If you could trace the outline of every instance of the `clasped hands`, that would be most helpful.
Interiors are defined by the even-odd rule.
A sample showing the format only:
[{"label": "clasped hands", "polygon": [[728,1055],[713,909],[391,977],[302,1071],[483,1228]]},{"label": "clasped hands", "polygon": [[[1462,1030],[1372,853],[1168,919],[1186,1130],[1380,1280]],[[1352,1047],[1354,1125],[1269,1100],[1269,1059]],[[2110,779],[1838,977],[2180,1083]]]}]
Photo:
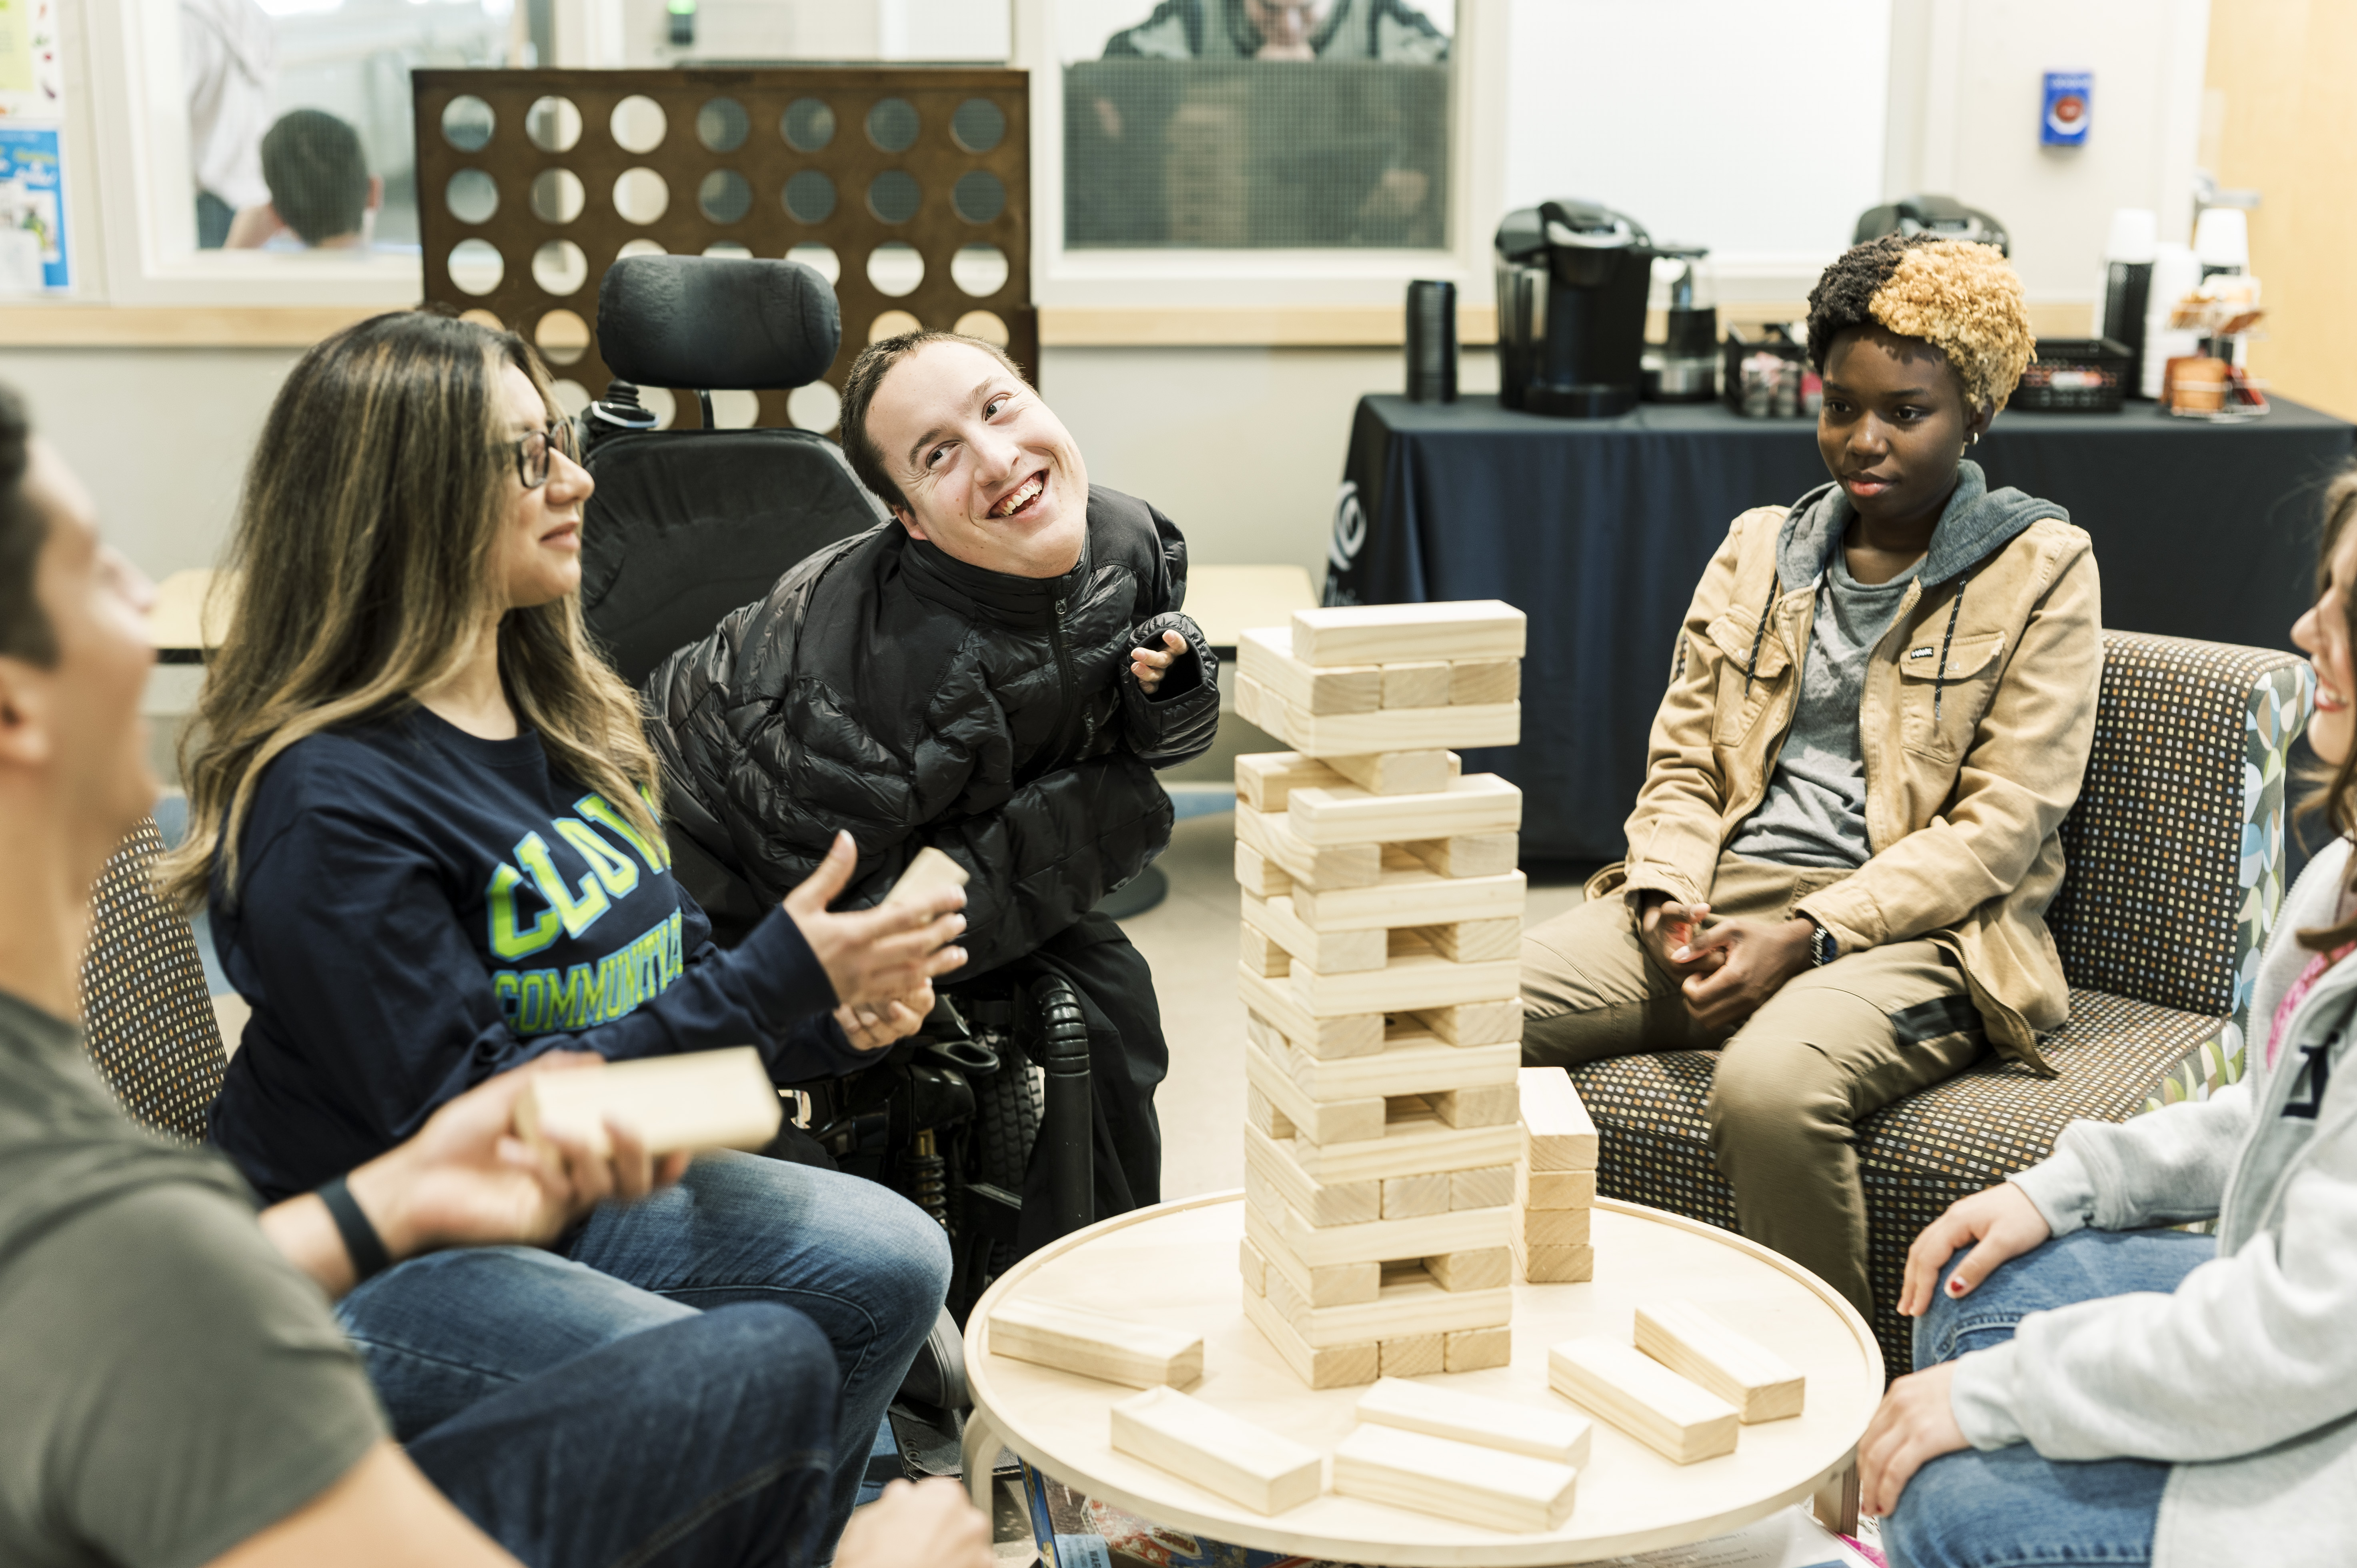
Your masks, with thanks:
[{"label": "clasped hands", "polygon": [[1732,917],[1704,927],[1710,907],[1656,897],[1646,901],[1639,920],[1640,939],[1657,964],[1678,981],[1689,1015],[1698,1029],[1712,1034],[1732,1033],[1794,976],[1812,966],[1813,923],[1801,917],[1781,922]]}]

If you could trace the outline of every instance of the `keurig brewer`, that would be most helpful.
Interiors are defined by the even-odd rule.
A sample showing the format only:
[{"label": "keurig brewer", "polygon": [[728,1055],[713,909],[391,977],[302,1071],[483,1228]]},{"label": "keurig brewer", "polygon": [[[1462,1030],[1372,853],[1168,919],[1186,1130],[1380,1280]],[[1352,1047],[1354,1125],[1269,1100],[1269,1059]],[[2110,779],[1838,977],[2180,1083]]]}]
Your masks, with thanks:
[{"label": "keurig brewer", "polygon": [[1533,413],[1571,417],[1609,417],[1629,412],[1637,404],[1653,245],[1647,231],[1632,219],[1593,203],[1556,200],[1507,214],[1495,239],[1501,404]]}]

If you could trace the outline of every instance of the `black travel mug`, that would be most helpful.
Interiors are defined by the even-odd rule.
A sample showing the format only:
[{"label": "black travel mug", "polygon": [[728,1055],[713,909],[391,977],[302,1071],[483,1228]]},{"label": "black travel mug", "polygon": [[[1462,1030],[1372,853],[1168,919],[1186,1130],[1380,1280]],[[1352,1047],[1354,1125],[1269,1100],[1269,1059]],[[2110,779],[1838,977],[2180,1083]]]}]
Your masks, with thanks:
[{"label": "black travel mug", "polygon": [[1409,399],[1422,403],[1448,403],[1457,401],[1458,390],[1457,286],[1449,281],[1416,280],[1408,285],[1405,311],[1406,386]]}]

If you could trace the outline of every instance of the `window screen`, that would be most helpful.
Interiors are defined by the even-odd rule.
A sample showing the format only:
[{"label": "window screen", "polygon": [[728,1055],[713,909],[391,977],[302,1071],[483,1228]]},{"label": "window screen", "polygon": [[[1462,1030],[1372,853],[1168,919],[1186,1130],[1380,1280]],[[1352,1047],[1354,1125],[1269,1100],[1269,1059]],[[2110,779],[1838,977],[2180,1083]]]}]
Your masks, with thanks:
[{"label": "window screen", "polygon": [[1454,0],[1164,0],[1148,12],[1134,0],[1063,0],[1057,30],[1064,45],[1064,242],[1066,248],[1446,248]]}]

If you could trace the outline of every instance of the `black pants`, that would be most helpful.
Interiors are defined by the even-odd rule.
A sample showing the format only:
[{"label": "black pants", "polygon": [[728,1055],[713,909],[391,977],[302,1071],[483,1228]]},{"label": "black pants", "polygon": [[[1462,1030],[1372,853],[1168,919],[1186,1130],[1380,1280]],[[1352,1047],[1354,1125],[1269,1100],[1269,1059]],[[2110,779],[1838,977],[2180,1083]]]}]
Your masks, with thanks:
[{"label": "black pants", "polygon": [[[1093,909],[1009,968],[1032,968],[1054,973],[1068,982],[1079,996],[1089,1032],[1093,1117],[1094,1215],[1099,1219],[1159,1202],[1161,1143],[1153,1094],[1168,1071],[1168,1053],[1149,966],[1114,919]],[[1046,1163],[1036,1146],[1027,1174],[1018,1246],[1026,1253],[1049,1241]]]}]

